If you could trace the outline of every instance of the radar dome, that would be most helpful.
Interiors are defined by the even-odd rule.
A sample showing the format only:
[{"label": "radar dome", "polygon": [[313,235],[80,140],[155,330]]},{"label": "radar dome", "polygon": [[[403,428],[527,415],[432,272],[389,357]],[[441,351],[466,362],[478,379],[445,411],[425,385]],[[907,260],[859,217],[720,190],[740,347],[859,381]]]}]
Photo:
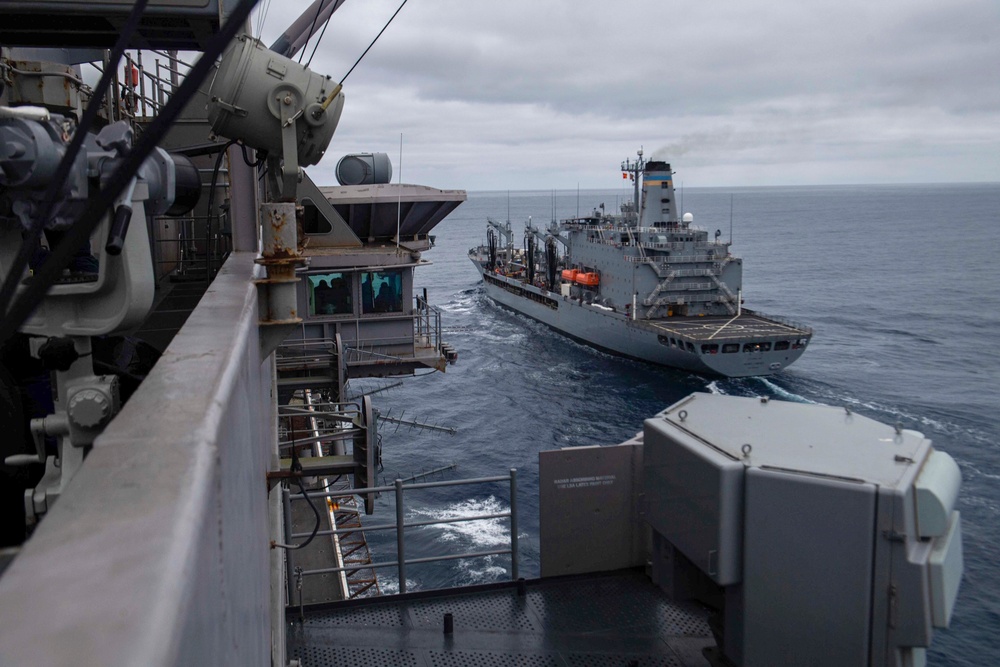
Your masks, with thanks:
[{"label": "radar dome", "polygon": [[689,223],[693,222],[693,214],[689,212],[685,213],[684,214],[682,220],[685,223]]},{"label": "radar dome", "polygon": [[336,178],[341,185],[384,184],[391,182],[392,172],[391,163],[386,153],[358,153],[345,155],[336,165]]}]

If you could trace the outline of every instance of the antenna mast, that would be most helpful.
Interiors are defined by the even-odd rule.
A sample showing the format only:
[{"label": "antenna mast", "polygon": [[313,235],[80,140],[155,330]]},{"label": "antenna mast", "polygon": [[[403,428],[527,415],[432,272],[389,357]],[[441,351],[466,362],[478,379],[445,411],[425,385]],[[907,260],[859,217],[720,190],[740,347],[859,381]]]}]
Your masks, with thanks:
[{"label": "antenna mast", "polygon": [[733,233],[733,200],[734,196],[731,192],[731,200],[730,223],[730,234],[729,241],[732,245]]},{"label": "antenna mast", "polygon": [[639,223],[639,213],[641,209],[640,196],[640,182],[642,171],[646,163],[643,157],[643,151],[641,147],[638,152],[638,158],[634,162],[628,159],[623,162],[621,166],[622,171],[631,174],[634,184],[634,199],[636,219],[636,227]]}]

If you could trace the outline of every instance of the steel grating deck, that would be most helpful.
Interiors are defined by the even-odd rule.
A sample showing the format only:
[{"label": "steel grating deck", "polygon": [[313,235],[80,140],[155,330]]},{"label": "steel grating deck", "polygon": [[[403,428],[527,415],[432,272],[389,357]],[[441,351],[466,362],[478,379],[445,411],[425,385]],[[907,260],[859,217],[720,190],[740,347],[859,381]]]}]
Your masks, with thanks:
[{"label": "steel grating deck", "polygon": [[[305,622],[298,622],[298,609],[289,608],[288,650],[290,659],[300,659],[304,667],[347,665],[354,667],[490,667],[494,666],[541,667],[669,667],[708,666],[701,649],[714,646],[704,610],[698,605],[673,603],[639,570],[629,570],[606,574],[527,581],[521,596],[515,584],[469,589],[454,589],[356,601],[305,612]],[[452,613],[454,630],[450,636],[444,633],[444,614]]]}]

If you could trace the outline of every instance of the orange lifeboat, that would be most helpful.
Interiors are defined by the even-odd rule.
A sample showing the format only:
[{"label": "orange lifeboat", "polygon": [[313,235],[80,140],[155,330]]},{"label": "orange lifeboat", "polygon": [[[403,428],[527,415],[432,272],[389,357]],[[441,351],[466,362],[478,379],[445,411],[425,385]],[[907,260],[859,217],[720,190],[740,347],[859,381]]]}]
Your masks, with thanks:
[{"label": "orange lifeboat", "polygon": [[576,279],[579,273],[578,269],[564,269],[561,275],[563,280],[567,281],[572,282]]},{"label": "orange lifeboat", "polygon": [[593,272],[587,273],[579,272],[576,277],[576,282],[582,285],[590,287],[596,287],[599,283],[599,275]]}]

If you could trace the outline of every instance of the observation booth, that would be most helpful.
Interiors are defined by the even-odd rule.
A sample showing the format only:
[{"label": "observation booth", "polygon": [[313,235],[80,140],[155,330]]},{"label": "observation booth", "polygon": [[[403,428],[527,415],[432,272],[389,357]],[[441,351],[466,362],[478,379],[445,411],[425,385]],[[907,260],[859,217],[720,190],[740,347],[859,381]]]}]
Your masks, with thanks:
[{"label": "observation booth", "polygon": [[414,285],[414,269],[430,263],[421,255],[433,247],[432,229],[466,199],[465,190],[443,190],[421,185],[391,184],[391,163],[384,153],[346,155],[337,165],[338,186],[318,187],[306,177],[299,185],[297,201],[303,208],[302,230],[307,242],[301,254],[308,263],[298,271],[298,310],[303,324],[287,338],[278,353],[279,387],[283,393],[305,386],[330,390],[334,396],[342,396],[344,383],[352,377],[381,377],[411,374],[421,369],[442,370],[457,358],[455,350],[441,339],[441,314]]}]

